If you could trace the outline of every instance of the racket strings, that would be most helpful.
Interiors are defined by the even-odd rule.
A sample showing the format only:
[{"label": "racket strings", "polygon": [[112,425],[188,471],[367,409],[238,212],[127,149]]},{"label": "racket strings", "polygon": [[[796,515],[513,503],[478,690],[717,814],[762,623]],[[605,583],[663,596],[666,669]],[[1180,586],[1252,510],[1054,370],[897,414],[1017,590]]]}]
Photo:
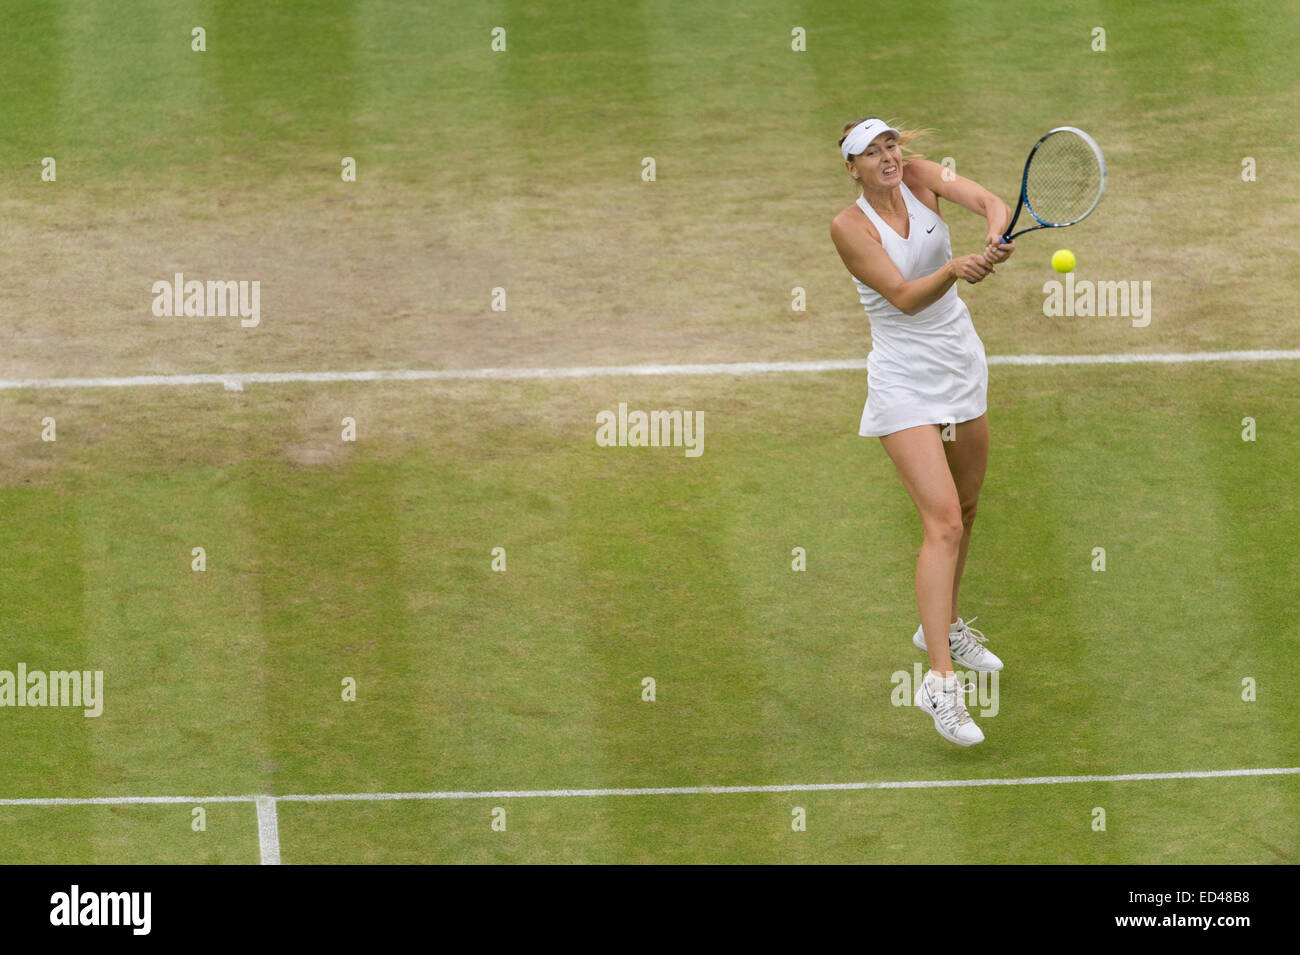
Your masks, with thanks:
[{"label": "racket strings", "polygon": [[1103,187],[1103,176],[1100,162],[1090,145],[1077,135],[1064,131],[1051,136],[1041,144],[1030,162],[1025,187],[1026,201],[1036,218],[1045,223],[1068,224],[1076,221],[1088,213],[1099,198]]}]

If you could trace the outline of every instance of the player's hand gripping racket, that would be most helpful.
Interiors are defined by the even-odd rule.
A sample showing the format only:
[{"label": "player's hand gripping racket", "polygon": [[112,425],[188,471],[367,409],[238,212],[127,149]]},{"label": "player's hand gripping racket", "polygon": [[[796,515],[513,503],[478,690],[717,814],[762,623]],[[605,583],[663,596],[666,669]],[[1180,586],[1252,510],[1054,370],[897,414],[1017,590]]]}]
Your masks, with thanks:
[{"label": "player's hand gripping racket", "polygon": [[[1019,202],[1012,219],[1000,241],[1006,243],[1025,233],[1045,228],[1060,228],[1079,223],[1096,208],[1104,192],[1106,181],[1105,161],[1100,148],[1088,134],[1076,127],[1062,126],[1050,130],[1036,142],[1025,163]],[[1034,224],[1013,232],[1023,210],[1027,211]]]}]

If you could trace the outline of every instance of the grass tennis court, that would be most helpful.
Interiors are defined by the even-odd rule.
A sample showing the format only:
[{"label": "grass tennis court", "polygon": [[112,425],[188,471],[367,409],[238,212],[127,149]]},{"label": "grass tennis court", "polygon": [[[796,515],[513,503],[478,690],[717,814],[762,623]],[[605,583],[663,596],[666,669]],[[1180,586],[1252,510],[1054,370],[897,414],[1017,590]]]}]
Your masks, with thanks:
[{"label": "grass tennis court", "polygon": [[[919,663],[912,578],[921,528],[878,440],[856,437],[867,378],[861,371],[551,379],[98,388],[0,387],[0,668],[103,670],[103,711],[0,707],[0,800],[680,787],[1102,775],[1300,766],[1300,708],[1285,676],[1300,639],[1292,604],[1300,565],[1300,418],[1293,361],[990,368],[991,458],[962,595],[1006,667],[985,743],[964,751],[940,741],[927,717],[890,703],[891,675]],[[865,358],[869,329],[826,228],[854,195],[834,145],[843,122],[874,112],[937,130],[919,148],[1010,200],[1028,144],[1066,121],[1092,130],[1111,164],[1107,198],[1068,238],[1082,279],[1151,281],[1153,322],[1042,314],[1054,236],[1030,235],[996,277],[963,293],[990,356],[1296,348],[1297,183],[1291,10],[1190,3],[1162,10],[1036,2],[1000,10],[962,2],[873,9],[847,3],[463,5],[385,3],[59,5],[15,2],[0,11],[0,98],[10,127],[0,143],[0,191],[7,245],[0,380],[234,372],[568,366]],[[1294,863],[1300,853],[1300,778],[1287,776],[840,792],[278,803],[282,862],[926,862],[925,838],[942,836],[959,862]],[[250,802],[106,806],[0,805],[0,834],[14,862],[257,862],[260,834]],[[263,320],[154,317],[149,287],[179,271],[198,279],[259,279]],[[703,411],[704,450],[598,447],[596,414],[619,406]],[[982,223],[948,206],[956,254],[982,247]],[[340,180],[341,158],[357,158],[357,182]],[[207,52],[190,50],[192,27],[206,27]],[[507,28],[506,52],[489,49],[494,26]],[[44,156],[57,159],[57,182],[41,182]],[[791,311],[793,287],[807,289],[808,311]],[[790,50],[793,27],[807,30],[807,52]],[[1242,158],[1256,159],[1259,180],[1242,182]]]}]

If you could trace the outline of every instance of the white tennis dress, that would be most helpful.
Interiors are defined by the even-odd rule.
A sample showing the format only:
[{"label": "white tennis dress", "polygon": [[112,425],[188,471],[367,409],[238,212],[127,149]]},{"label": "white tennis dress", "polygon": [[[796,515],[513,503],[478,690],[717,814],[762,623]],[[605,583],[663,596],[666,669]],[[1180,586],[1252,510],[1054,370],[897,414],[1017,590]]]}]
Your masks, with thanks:
[{"label": "white tennis dress", "polygon": [[[858,432],[863,436],[884,436],[916,425],[958,423],[977,418],[987,410],[988,370],[983,344],[975,330],[967,307],[959,297],[956,283],[938,300],[917,314],[908,316],[855,276],[861,301],[868,314],[873,346],[868,358],[868,395]],[[935,272],[952,258],[948,225],[901,183],[899,187],[910,216],[908,239],[904,239],[886,224],[862,196],[856,202],[877,229],[885,251],[908,282]]]}]

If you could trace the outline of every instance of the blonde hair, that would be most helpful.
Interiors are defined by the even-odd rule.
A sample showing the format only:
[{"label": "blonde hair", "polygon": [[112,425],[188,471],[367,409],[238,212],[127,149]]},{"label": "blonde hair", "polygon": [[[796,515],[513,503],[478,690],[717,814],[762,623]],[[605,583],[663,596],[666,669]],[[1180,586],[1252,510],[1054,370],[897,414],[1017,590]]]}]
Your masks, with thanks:
[{"label": "blonde hair", "polygon": [[[909,144],[926,134],[935,130],[927,128],[904,129],[895,122],[889,121],[889,126],[899,129],[898,141],[902,155],[902,161],[904,165],[915,159],[925,159],[924,154],[909,149]],[[849,133],[852,129],[871,117],[864,117],[845,124],[836,146],[841,146]],[[850,160],[857,157],[851,155]]]}]

